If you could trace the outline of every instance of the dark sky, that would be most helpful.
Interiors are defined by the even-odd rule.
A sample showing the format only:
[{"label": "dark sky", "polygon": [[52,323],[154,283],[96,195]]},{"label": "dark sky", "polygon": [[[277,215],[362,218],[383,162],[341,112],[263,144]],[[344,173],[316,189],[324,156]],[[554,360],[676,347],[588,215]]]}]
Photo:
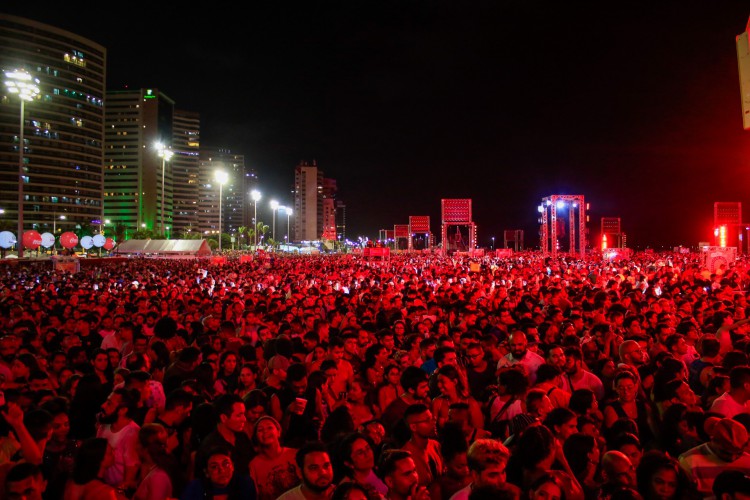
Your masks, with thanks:
[{"label": "dark sky", "polygon": [[498,247],[505,229],[524,229],[527,246],[538,246],[537,206],[543,197],[555,194],[583,194],[591,206],[591,232],[598,237],[600,217],[620,217],[631,247],[689,245],[710,240],[714,201],[750,202],[750,136],[742,128],[735,37],[746,29],[750,8],[748,1],[613,2],[348,0],[203,2],[201,9],[171,2],[131,2],[111,4],[127,10],[104,14],[105,2],[10,2],[3,10],[70,30],[108,48],[108,88],[157,87],[175,100],[178,107],[202,114],[202,144],[229,146],[259,172],[264,199],[290,203],[294,166],[301,160],[315,160],[327,176],[338,180],[339,198],[347,204],[347,237],[377,237],[377,230],[407,223],[410,215],[430,215],[433,233],[439,236],[441,198],[471,198],[481,246],[495,236]]}]

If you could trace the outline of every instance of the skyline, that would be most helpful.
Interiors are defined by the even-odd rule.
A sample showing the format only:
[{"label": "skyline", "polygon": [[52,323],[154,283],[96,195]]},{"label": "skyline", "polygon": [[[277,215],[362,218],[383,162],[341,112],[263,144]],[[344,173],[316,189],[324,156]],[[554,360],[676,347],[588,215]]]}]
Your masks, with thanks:
[{"label": "skyline", "polygon": [[595,247],[600,217],[620,217],[631,247],[693,245],[710,239],[714,201],[739,201],[748,207],[748,142],[742,119],[734,37],[746,29],[750,7],[738,1],[706,6],[696,1],[657,5],[638,3],[626,7],[557,5],[553,3],[480,2],[472,5],[387,1],[371,5],[367,2],[329,2],[324,5],[284,3],[244,6],[249,15],[228,11],[172,12],[168,6],[136,3],[120,15],[104,18],[91,2],[81,2],[75,10],[55,4],[7,5],[2,11],[65,29],[105,46],[108,50],[107,89],[155,87],[175,100],[178,108],[200,113],[202,145],[229,147],[258,172],[263,199],[289,205],[296,164],[316,160],[321,171],[338,182],[340,200],[347,205],[347,238],[377,237],[378,230],[407,222],[410,215],[430,215],[432,233],[439,236],[441,198],[472,198],[479,245],[501,247],[503,230],[524,229],[526,247],[538,246],[536,208],[544,197],[555,194],[582,194],[591,205],[590,246]]}]

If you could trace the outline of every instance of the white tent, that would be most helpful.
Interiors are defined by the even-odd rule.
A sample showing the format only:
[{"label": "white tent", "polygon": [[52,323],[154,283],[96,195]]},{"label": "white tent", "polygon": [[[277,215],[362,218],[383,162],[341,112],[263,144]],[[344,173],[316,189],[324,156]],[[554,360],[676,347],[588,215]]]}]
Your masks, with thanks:
[{"label": "white tent", "polygon": [[113,253],[119,255],[148,256],[171,257],[195,257],[210,256],[212,252],[206,240],[184,240],[180,239],[166,240],[138,240],[132,239],[121,242],[113,249]]}]

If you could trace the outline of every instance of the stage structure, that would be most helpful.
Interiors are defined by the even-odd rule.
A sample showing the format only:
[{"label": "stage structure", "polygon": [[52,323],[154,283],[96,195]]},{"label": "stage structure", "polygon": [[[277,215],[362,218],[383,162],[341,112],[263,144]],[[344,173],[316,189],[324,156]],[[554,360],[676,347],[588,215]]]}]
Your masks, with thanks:
[{"label": "stage structure", "polygon": [[[512,248],[516,252],[523,251],[524,245],[524,230],[504,230],[504,248],[507,249]],[[513,246],[508,246],[512,243]]]},{"label": "stage structure", "polygon": [[618,217],[601,217],[601,231],[602,249],[625,248],[626,246],[626,236],[621,230],[621,219]]},{"label": "stage structure", "polygon": [[408,250],[411,240],[409,229],[409,224],[395,224],[393,232],[394,246],[394,250]]},{"label": "stage structure", "polygon": [[379,231],[379,236],[378,240],[382,243],[387,246],[393,239],[394,238],[393,234],[393,230],[381,229]]},{"label": "stage structure", "polygon": [[[558,236],[565,237],[565,226],[561,224],[563,216],[558,217],[558,213],[568,209],[569,234],[569,255],[573,256],[577,253],[581,258],[585,258],[586,238],[586,223],[588,219],[586,212],[588,208],[585,204],[583,195],[553,195],[543,198],[542,204],[537,208],[541,215],[540,224],[541,250],[544,255],[551,255],[554,259],[557,255],[559,245]],[[578,214],[578,230],[576,230],[576,210]],[[578,250],[576,250],[576,235],[578,239]]]},{"label": "stage structure", "polygon": [[[442,254],[447,255],[453,252],[472,252],[476,246],[476,226],[472,220],[472,199],[441,199],[441,220]],[[468,228],[468,242],[461,232],[461,227]],[[456,231],[452,232],[455,227]]]},{"label": "stage structure", "polygon": [[714,202],[714,245],[722,247],[732,246],[736,245],[741,254],[742,249],[743,229],[747,224],[742,222],[742,202]]},{"label": "stage structure", "polygon": [[420,236],[424,237],[424,249],[430,249],[432,246],[432,234],[430,231],[430,216],[409,216],[409,251],[414,250],[414,239]]}]

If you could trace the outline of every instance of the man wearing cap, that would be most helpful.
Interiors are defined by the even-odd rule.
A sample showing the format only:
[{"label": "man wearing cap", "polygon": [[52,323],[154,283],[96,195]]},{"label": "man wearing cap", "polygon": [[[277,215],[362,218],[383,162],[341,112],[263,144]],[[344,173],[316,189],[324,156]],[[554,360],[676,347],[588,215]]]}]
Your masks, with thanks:
[{"label": "man wearing cap", "polygon": [[705,496],[711,496],[714,481],[723,470],[750,470],[750,454],[743,451],[748,441],[748,433],[744,426],[737,421],[727,418],[723,418],[717,421],[707,422],[706,431],[711,437],[710,441],[689,450],[679,456],[679,463],[686,473],[697,485],[698,491]]}]

